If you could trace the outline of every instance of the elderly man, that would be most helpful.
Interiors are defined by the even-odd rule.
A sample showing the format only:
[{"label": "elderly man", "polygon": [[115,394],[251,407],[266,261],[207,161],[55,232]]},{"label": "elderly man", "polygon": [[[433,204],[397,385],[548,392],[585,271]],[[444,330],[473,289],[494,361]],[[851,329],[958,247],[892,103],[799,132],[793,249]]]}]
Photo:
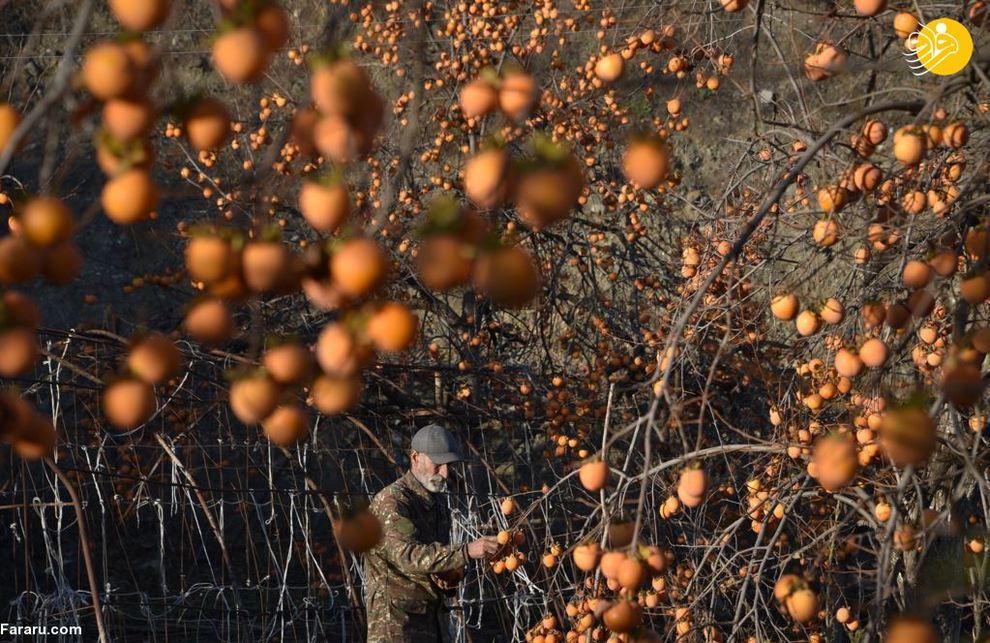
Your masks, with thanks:
[{"label": "elderly man", "polygon": [[365,597],[367,609],[369,643],[438,643],[448,639],[443,597],[452,591],[461,577],[468,560],[488,557],[500,549],[494,537],[485,536],[466,544],[449,545],[450,519],[443,494],[446,490],[449,464],[462,460],[454,437],[445,429],[437,425],[429,425],[419,430],[412,439],[409,471],[374,497],[370,509],[382,523],[383,536],[379,544],[365,555]]}]

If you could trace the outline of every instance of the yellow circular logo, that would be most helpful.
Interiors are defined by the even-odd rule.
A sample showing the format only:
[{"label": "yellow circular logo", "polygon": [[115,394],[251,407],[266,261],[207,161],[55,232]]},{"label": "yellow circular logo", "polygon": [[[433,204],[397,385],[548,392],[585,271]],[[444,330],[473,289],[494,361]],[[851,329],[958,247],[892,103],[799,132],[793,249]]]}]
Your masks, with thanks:
[{"label": "yellow circular logo", "polygon": [[966,27],[957,21],[947,18],[938,18],[927,23],[907,38],[905,55],[915,76],[920,76],[929,72],[942,76],[954,74],[962,70],[969,62],[972,56],[974,47],[972,38]]}]

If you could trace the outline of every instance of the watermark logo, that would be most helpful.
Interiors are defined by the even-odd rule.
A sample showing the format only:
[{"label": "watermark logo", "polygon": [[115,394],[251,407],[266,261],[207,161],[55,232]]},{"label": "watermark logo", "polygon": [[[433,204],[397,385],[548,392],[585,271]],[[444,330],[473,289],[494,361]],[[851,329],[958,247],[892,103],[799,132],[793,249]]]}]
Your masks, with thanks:
[{"label": "watermark logo", "polygon": [[82,627],[79,625],[55,626],[43,625],[18,625],[7,623],[0,623],[0,640],[10,640],[6,637],[30,637],[36,639],[39,637],[56,636],[82,636]]},{"label": "watermark logo", "polygon": [[907,38],[905,56],[914,75],[921,76],[930,72],[942,76],[954,74],[962,70],[970,61],[974,48],[972,37],[966,27],[957,21],[947,18],[939,18],[929,22],[913,33]]}]

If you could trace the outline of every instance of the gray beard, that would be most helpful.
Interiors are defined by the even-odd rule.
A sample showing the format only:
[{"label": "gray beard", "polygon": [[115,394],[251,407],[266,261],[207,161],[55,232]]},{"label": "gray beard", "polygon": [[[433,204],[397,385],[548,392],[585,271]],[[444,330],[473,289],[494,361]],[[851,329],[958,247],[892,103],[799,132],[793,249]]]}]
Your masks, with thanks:
[{"label": "gray beard", "polygon": [[445,492],[447,489],[447,480],[438,475],[434,476],[426,476],[422,477],[418,475],[414,474],[418,481],[430,492],[435,493]]}]

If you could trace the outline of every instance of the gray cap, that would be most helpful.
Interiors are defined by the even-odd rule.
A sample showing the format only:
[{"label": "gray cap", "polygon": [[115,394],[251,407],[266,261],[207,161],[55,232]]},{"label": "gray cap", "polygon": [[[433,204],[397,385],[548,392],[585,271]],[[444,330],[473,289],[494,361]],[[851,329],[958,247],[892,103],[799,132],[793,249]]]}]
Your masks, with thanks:
[{"label": "gray cap", "polygon": [[444,428],[436,424],[430,424],[418,430],[412,438],[411,449],[426,455],[435,463],[439,465],[446,464],[462,460],[459,448],[453,435]]}]

